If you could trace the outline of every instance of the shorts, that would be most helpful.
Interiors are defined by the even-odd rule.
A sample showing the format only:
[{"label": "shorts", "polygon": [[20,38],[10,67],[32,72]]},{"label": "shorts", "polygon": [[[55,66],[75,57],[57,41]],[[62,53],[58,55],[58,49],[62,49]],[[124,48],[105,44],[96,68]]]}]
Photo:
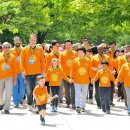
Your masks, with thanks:
[{"label": "shorts", "polygon": [[35,106],[37,107],[39,112],[42,110],[46,110],[46,104],[41,105]]}]

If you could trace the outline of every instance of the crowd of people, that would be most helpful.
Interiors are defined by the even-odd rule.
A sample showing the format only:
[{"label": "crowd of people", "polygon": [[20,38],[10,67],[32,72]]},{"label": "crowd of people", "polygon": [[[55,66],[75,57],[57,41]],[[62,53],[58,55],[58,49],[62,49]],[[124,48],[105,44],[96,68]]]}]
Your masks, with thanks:
[{"label": "crowd of people", "polygon": [[30,34],[29,44],[23,47],[21,38],[17,36],[14,37],[14,46],[13,48],[9,42],[5,42],[1,45],[0,54],[0,110],[4,110],[5,114],[9,114],[11,99],[13,99],[14,108],[18,108],[20,104],[22,104],[24,99],[28,99],[27,100],[28,107],[31,112],[34,108],[40,113],[40,119],[43,124],[45,123],[45,112],[49,97],[51,100],[51,112],[56,112],[58,111],[57,107],[63,103],[63,88],[64,88],[66,108],[70,108],[74,109],[78,113],[85,112],[86,102],[93,103],[93,98],[95,98],[97,106],[97,109],[101,109],[105,113],[110,114],[111,112],[110,106],[114,106],[113,99],[115,92],[118,92],[118,97],[117,101],[124,100],[125,102],[125,108],[130,115],[130,45],[127,45],[120,49],[118,47],[114,41],[110,42],[108,46],[103,43],[93,46],[89,43],[89,39],[86,37],[84,37],[81,44],[73,44],[72,40],[66,40],[64,44],[60,44],[57,40],[53,40],[48,48],[45,44],[37,44],[37,36],[34,34]]}]

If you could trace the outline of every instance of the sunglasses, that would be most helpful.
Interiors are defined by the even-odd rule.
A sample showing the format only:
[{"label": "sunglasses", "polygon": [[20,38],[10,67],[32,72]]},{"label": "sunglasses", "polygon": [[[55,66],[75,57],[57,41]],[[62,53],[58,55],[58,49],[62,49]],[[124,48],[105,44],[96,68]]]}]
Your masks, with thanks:
[{"label": "sunglasses", "polygon": [[5,49],[10,49],[9,45],[8,47],[2,47]]}]

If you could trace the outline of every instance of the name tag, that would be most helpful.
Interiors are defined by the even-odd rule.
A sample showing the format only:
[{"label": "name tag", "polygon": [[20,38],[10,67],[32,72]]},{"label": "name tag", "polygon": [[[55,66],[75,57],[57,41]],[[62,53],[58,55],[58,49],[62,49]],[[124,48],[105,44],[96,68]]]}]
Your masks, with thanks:
[{"label": "name tag", "polygon": [[35,61],[33,59],[29,59],[29,64],[34,64]]},{"label": "name tag", "polygon": [[17,57],[16,60],[18,62],[20,62],[20,57]]},{"label": "name tag", "polygon": [[10,68],[10,66],[9,65],[5,65],[4,68],[4,70],[9,70]]}]

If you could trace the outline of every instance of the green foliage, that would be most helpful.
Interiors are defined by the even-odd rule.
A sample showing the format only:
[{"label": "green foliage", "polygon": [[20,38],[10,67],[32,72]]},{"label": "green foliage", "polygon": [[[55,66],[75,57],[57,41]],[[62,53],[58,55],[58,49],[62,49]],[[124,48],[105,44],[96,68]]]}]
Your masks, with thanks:
[{"label": "green foliage", "polygon": [[0,42],[8,41],[12,42],[13,36],[17,35],[21,36],[24,42],[27,44],[30,33],[36,33],[38,36],[38,42],[42,43],[43,42],[49,42],[53,39],[57,39],[63,43],[66,39],[71,39],[75,42],[80,42],[83,36],[88,36],[91,40],[91,42],[96,41],[100,42],[103,38],[108,42],[112,40],[116,41],[119,44],[125,44],[130,42],[130,1],[128,0],[71,0],[0,0]]}]

